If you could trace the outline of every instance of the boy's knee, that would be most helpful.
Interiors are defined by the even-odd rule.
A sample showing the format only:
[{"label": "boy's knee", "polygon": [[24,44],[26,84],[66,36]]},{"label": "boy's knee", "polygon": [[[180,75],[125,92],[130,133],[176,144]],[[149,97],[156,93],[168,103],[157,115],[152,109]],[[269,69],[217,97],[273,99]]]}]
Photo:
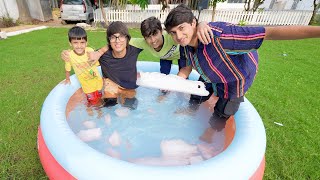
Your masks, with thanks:
[{"label": "boy's knee", "polygon": [[138,104],[138,98],[137,100],[134,96],[134,98],[126,98],[124,101],[123,106],[126,107],[131,108],[129,109],[135,110],[137,108]]},{"label": "boy's knee", "polygon": [[115,106],[117,103],[117,98],[105,98],[104,101],[104,106],[106,107]]},{"label": "boy's knee", "polygon": [[219,98],[219,99],[214,108],[214,112],[210,118],[209,122],[212,128],[213,128],[219,131],[223,129],[225,126],[227,120],[238,111],[240,104],[240,103],[244,101],[244,97],[238,97],[240,98],[231,99],[227,99]]},{"label": "boy's knee", "polygon": [[214,108],[214,111],[217,115],[226,117],[230,117],[230,116],[235,114],[238,110],[240,106],[240,103],[244,101],[244,97],[241,97],[232,99],[227,99],[219,98],[219,99],[216,104]]}]

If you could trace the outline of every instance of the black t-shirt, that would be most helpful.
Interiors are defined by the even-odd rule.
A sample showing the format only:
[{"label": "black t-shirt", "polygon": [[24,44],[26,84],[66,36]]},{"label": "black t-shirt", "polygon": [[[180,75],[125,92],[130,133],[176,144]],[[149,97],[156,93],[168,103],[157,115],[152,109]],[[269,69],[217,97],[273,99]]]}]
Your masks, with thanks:
[{"label": "black t-shirt", "polygon": [[122,87],[128,89],[134,89],[138,87],[136,84],[137,76],[137,70],[136,65],[138,56],[142,49],[137,48],[133,46],[129,45],[127,49],[126,55],[122,58],[117,58],[113,57],[112,52],[110,49],[100,57],[99,61],[101,66],[102,72],[102,74],[104,78],[108,78]]}]

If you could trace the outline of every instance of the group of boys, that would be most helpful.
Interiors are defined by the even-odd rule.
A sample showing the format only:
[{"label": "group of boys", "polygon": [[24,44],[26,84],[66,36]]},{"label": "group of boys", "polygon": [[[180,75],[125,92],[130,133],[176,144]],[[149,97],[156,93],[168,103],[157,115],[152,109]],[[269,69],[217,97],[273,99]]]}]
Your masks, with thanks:
[{"label": "group of boys", "polygon": [[[320,27],[302,26],[262,27],[254,27],[238,26],[223,22],[211,22],[201,27],[191,10],[185,5],[181,4],[172,10],[168,15],[164,23],[167,32],[162,31],[161,22],[153,16],[141,22],[141,32],[144,38],[138,39],[131,39],[126,26],[121,22],[112,22],[108,28],[107,35],[108,45],[94,52],[91,48],[86,48],[86,34],[78,27],[70,28],[69,39],[73,49],[70,53],[62,53],[63,60],[69,59],[87,97],[89,103],[96,104],[102,96],[101,90],[103,86],[104,90],[103,97],[105,106],[114,105],[118,102],[125,106],[135,109],[137,104],[137,99],[135,98],[137,74],[136,64],[138,55],[143,49],[152,55],[160,58],[160,73],[170,74],[172,60],[178,59],[179,69],[178,75],[186,79],[194,68],[200,75],[199,80],[204,82],[208,91],[210,92],[209,96],[204,97],[192,95],[189,101],[189,108],[195,110],[214,93],[218,98],[214,111],[209,120],[210,126],[200,138],[204,141],[211,142],[215,132],[223,129],[228,119],[237,112],[241,102],[243,102],[245,94],[252,84],[258,69],[258,57],[257,50],[264,40],[287,40],[320,37]],[[101,66],[103,78],[103,85],[101,77],[97,71],[97,63],[90,63],[87,58],[86,52],[92,52],[89,59],[98,59]],[[67,83],[69,78],[70,64],[66,62],[66,77]],[[83,82],[88,80],[87,85]],[[91,86],[89,88],[83,86]]]}]

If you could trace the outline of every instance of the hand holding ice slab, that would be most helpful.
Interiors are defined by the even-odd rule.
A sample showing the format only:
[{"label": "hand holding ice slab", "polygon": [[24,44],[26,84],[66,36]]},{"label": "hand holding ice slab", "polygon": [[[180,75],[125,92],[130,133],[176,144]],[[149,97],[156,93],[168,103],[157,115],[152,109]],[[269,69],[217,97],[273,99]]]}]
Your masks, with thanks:
[{"label": "hand holding ice slab", "polygon": [[144,87],[155,88],[163,90],[175,91],[180,92],[192,94],[201,96],[205,96],[209,95],[209,93],[205,88],[205,86],[203,82],[199,81],[194,81],[185,79],[176,75],[171,74],[167,75],[161,73],[155,72],[140,72],[140,76],[137,80],[137,85]]}]

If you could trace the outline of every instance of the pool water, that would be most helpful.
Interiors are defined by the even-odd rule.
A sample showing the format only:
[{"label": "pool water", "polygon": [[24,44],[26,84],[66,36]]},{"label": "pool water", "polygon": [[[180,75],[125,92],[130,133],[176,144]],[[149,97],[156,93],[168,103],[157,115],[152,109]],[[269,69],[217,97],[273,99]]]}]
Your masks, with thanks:
[{"label": "pool water", "polygon": [[[177,110],[187,108],[190,95],[182,93],[172,92],[167,93],[162,100],[159,98],[161,94],[159,90],[140,87],[137,90],[138,107],[135,111],[118,105],[112,107],[94,108],[87,108],[85,102],[78,104],[69,114],[67,120],[71,129],[77,136],[91,147],[100,152],[125,161],[136,162],[140,164],[163,165],[184,165],[193,163],[186,163],[185,159],[193,157],[198,162],[211,158],[219,153],[223,150],[224,142],[224,130],[215,134],[213,144],[208,144],[198,139],[207,127],[209,127],[208,120],[212,113],[203,104],[195,113],[176,113]],[[181,161],[172,163],[171,159],[184,159]],[[150,163],[150,161],[161,161],[161,163]]]}]

